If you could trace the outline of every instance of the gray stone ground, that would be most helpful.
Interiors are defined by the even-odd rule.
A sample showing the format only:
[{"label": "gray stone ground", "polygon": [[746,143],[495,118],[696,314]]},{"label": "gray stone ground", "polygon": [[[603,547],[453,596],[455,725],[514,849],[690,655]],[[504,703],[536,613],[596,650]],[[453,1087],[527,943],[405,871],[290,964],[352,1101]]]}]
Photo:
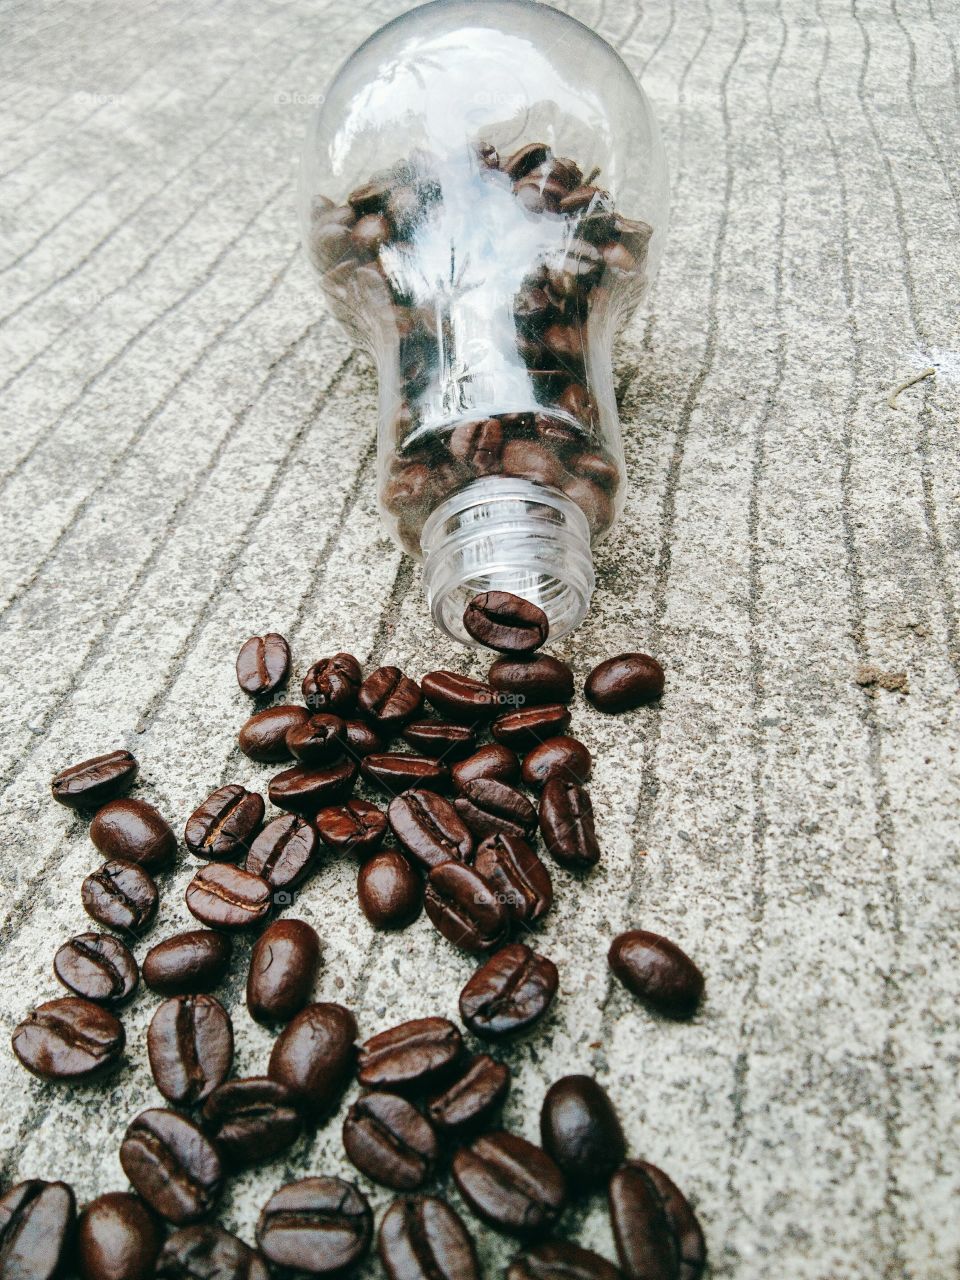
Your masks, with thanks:
[{"label": "gray stone ground", "polygon": [[[600,584],[588,623],[561,651],[583,676],[597,659],[629,646],[658,653],[669,671],[663,707],[612,722],[578,706],[575,727],[594,752],[604,863],[583,886],[558,873],[558,899],[542,940],[562,969],[562,996],[546,1028],[511,1052],[517,1075],[507,1121],[531,1138],[546,1084],[569,1070],[595,1071],[617,1099],[634,1151],[666,1167],[699,1206],[717,1278],[954,1277],[960,1258],[957,981],[958,940],[958,312],[957,8],[952,3],[740,0],[568,0],[571,11],[615,42],[657,103],[674,172],[674,213],[667,257],[648,312],[629,328],[617,357],[632,490],[623,525],[599,555]],[[84,927],[78,882],[98,861],[81,823],[48,800],[48,778],[61,764],[123,743],[143,761],[139,791],[178,825],[216,781],[266,782],[233,745],[247,707],[231,671],[237,643],[251,631],[277,627],[292,638],[298,669],[336,647],[422,671],[439,663],[479,673],[480,663],[438,640],[422,610],[418,573],[381,535],[373,502],[374,378],[325,315],[295,243],[294,164],[312,95],[355,43],[404,4],[308,0],[6,0],[3,6],[2,522],[2,1016],[4,1035],[33,1003],[58,993],[49,965],[57,942]],[[143,994],[127,1013],[129,1062],[106,1092],[48,1089],[0,1055],[2,1177],[63,1176],[83,1198],[124,1184],[114,1152],[128,1117],[156,1100],[141,1041],[155,1001]],[[454,1010],[469,964],[422,922],[398,937],[375,937],[354,906],[352,867],[328,863],[300,904],[325,942],[318,996],[350,1003],[365,1035],[407,1016]],[[706,1007],[690,1027],[659,1023],[609,984],[604,955],[609,936],[629,924],[663,930],[693,952],[709,976]],[[247,1237],[268,1190],[309,1171],[348,1172],[334,1124],[284,1162],[238,1180],[225,1199],[224,1220]],[[271,1040],[241,1010],[241,965],[228,993],[238,1021],[238,1073],[262,1070]],[[181,891],[191,872],[186,856],[166,886],[153,940],[188,922]],[[601,1204],[567,1224],[606,1252],[611,1249]],[[863,667],[908,675],[909,693],[864,683]],[[480,1232],[490,1275],[510,1250]],[[889,390],[930,366],[935,372],[887,404]]]}]

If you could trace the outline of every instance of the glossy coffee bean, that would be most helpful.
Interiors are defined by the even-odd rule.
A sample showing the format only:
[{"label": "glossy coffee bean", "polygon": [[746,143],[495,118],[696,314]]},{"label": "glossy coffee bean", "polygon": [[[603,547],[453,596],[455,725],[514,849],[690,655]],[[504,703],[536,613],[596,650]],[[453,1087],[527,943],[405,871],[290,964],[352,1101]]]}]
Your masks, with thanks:
[{"label": "glossy coffee bean", "polygon": [[318,846],[317,832],[313,824],[296,814],[285,814],[271,821],[264,827],[251,844],[243,866],[245,870],[263,879],[273,891],[293,889],[305,881],[314,868]]},{"label": "glossy coffee bean", "polygon": [[347,751],[354,759],[361,759],[367,755],[384,753],[386,746],[385,740],[363,721],[357,720],[344,720]]},{"label": "glossy coffee bean", "polygon": [[58,980],[73,993],[86,999],[110,1005],[120,1005],[131,997],[139,981],[139,971],[133,955],[123,943],[109,935],[92,933],[78,935],[62,945],[55,954],[53,967]]},{"label": "glossy coffee bean", "polygon": [[483,746],[463,761],[452,766],[451,775],[455,788],[460,792],[468,783],[480,778],[487,778],[507,784],[517,781],[520,776],[520,762],[515,752],[497,743],[492,743]]},{"label": "glossy coffee bean", "polygon": [[320,809],[345,801],[353,789],[357,774],[357,764],[351,760],[346,759],[341,762],[315,769],[297,766],[277,774],[269,783],[268,794],[271,802],[277,807],[311,819]]},{"label": "glossy coffee bean", "polygon": [[278,633],[267,633],[262,636],[252,636],[242,646],[236,659],[236,673],[240,688],[252,696],[259,696],[272,692],[286,680],[290,666],[290,650],[286,639]]},{"label": "glossy coffee bean", "polygon": [[108,1070],[118,1062],[125,1045],[125,1034],[121,1022],[109,1010],[81,997],[63,997],[40,1004],[15,1029],[12,1036],[12,1048],[17,1058],[28,1071],[42,1079],[54,1081],[76,1081],[90,1078]]},{"label": "glossy coffee bean", "polygon": [[436,790],[446,790],[449,784],[449,773],[446,767],[438,761],[429,757],[397,752],[367,756],[361,763],[361,773],[365,779],[388,794],[395,796],[411,788],[426,788]]},{"label": "glossy coffee bean", "polygon": [[241,929],[260,923],[269,913],[272,899],[270,886],[258,876],[242,869],[225,863],[212,862],[201,868],[187,887],[185,895],[186,904],[191,913],[204,924],[215,929]]},{"label": "glossy coffee bean", "polygon": [[609,950],[608,961],[613,972],[629,991],[658,1012],[674,1018],[684,1019],[693,1016],[703,995],[705,977],[694,962],[673,942],[657,934],[640,930],[629,930],[615,938]]},{"label": "glossy coffee bean", "polygon": [[549,147],[544,143],[528,143],[501,161],[500,167],[512,180],[517,181],[545,162],[549,154]]},{"label": "glossy coffee bean", "polygon": [[461,1053],[462,1039],[458,1028],[446,1018],[433,1017],[409,1021],[377,1034],[365,1042],[360,1049],[357,1062],[357,1077],[360,1084],[369,1089],[393,1090],[404,1093],[430,1088],[453,1067]]},{"label": "glossy coffee bean", "polygon": [[76,1261],[82,1280],[152,1280],[156,1261],[163,1241],[163,1233],[158,1221],[147,1207],[137,1196],[122,1191],[101,1195],[86,1206],[79,1218],[76,1241]]},{"label": "glossy coffee bean", "polygon": [[261,1254],[233,1235],[216,1225],[202,1224],[176,1230],[168,1237],[159,1257],[155,1274],[156,1280],[269,1280],[267,1265]]},{"label": "glossy coffee bean", "polygon": [[217,1151],[195,1123],[176,1112],[157,1108],[144,1111],[128,1126],[120,1147],[120,1163],[132,1186],[155,1212],[174,1225],[184,1225],[204,1217],[211,1211],[220,1195],[223,1175],[222,1165]]},{"label": "glossy coffee bean", "polygon": [[626,1280],[698,1280],[706,1264],[706,1246],[701,1228],[693,1210],[678,1188],[663,1171],[645,1162],[630,1161],[610,1177],[608,1193],[609,1210],[621,1271]]},{"label": "glossy coffee bean", "polygon": [[[471,637],[487,647],[507,653],[531,652],[544,644],[548,636],[549,624],[545,613],[531,602],[507,592],[489,591],[474,597],[467,606],[463,620],[465,629]],[[509,470],[509,465],[505,460],[505,470]]]},{"label": "glossy coffee bean", "polygon": [[506,1280],[622,1280],[616,1267],[605,1258],[570,1241],[548,1241],[526,1249],[512,1260],[506,1272]]},{"label": "glossy coffee bean", "polygon": [[585,684],[585,693],[589,701],[600,710],[619,713],[660,699],[664,690],[665,680],[664,670],[657,660],[648,655],[640,653],[626,653],[603,661],[591,671]]},{"label": "glossy coffee bean", "polygon": [[598,863],[600,852],[595,831],[592,805],[587,790],[576,784],[556,776],[545,784],[541,797],[539,812],[540,830],[548,851],[562,865],[573,870],[587,870]]},{"label": "glossy coffee bean", "polygon": [[76,1213],[75,1197],[72,1189],[65,1183],[31,1179],[13,1185],[0,1196],[0,1275],[5,1280],[51,1280],[60,1275],[71,1257]]},{"label": "glossy coffee bean", "polygon": [[477,475],[495,474],[500,469],[504,437],[503,426],[498,418],[489,418],[461,423],[451,432],[448,444],[449,452]]},{"label": "glossy coffee bean", "polygon": [[378,1251],[389,1280],[479,1280],[481,1275],[474,1244],[459,1216],[446,1202],[436,1197],[418,1196],[396,1200],[388,1209],[381,1222],[378,1239]]},{"label": "glossy coffee bean", "polygon": [[393,832],[404,849],[420,866],[428,870],[450,860],[466,860],[473,850],[473,839],[469,830],[449,801],[433,792],[414,788],[394,798],[388,807],[388,819]]},{"label": "glossy coffee bean", "polygon": [[81,887],[81,898],[84,909],[98,924],[117,930],[136,933],[145,929],[155,918],[159,900],[158,888],[152,877],[140,866],[118,860],[110,860],[85,878]]},{"label": "glossy coffee bean", "polygon": [[235,862],[244,856],[263,819],[265,807],[263,797],[236,784],[227,784],[214,791],[195,811],[187,821],[185,829],[185,843],[190,852],[201,858],[214,861]]},{"label": "glossy coffee bean", "polygon": [[175,855],[177,844],[173,830],[154,807],[141,800],[121,798],[109,802],[98,811],[91,824],[89,832],[92,842],[105,858],[133,863],[149,871],[159,870],[170,866]]},{"label": "glossy coffee bean", "polygon": [[460,760],[474,751],[476,747],[475,733],[470,725],[427,719],[412,721],[404,728],[401,737],[416,753],[440,759],[446,762]]},{"label": "glossy coffee bean", "polygon": [[384,1092],[362,1094],[347,1112],[342,1131],[343,1145],[348,1158],[363,1173],[374,1181],[397,1190],[413,1190],[421,1186],[431,1175],[439,1154],[437,1139],[431,1125],[410,1102],[401,1096]]},{"label": "glossy coffee bean", "polygon": [[435,1126],[445,1133],[460,1135],[487,1124],[504,1101],[510,1085],[510,1068],[504,1064],[483,1053],[473,1058],[458,1077],[430,1098],[427,1105],[427,1114]]},{"label": "glossy coffee bean", "polygon": [[273,922],[256,941],[252,950],[246,988],[247,1007],[254,1020],[263,1024],[288,1021],[304,1007],[308,1000],[318,973],[320,960],[320,942],[316,931],[303,920],[283,919]]},{"label": "glossy coffee bean", "polygon": [[208,929],[185,931],[167,938],[151,948],[143,960],[142,975],[147,986],[164,995],[188,994],[208,991],[219,984],[226,974],[233,947],[228,936]]},{"label": "glossy coffee bean", "polygon": [[138,773],[138,763],[130,751],[118,750],[67,767],[52,777],[51,788],[53,798],[63,805],[75,809],[95,809],[129,789]]},{"label": "glossy coffee bean", "polygon": [[518,706],[527,706],[571,702],[574,692],[573,673],[567,665],[558,659],[549,655],[538,653],[528,658],[508,657],[499,658],[491,665],[488,675],[489,682],[493,689],[511,699],[515,699]]},{"label": "glossy coffee bean", "polygon": [[497,1230],[516,1235],[535,1235],[550,1229],[564,1207],[566,1191],[563,1175],[552,1159],[538,1147],[515,1135],[500,1131],[478,1137],[472,1144],[457,1151],[452,1164],[453,1177],[460,1192],[470,1207],[479,1217]]},{"label": "glossy coffee bean", "polygon": [[342,714],[354,708],[362,679],[361,666],[351,654],[339,653],[332,657],[319,660],[309,669],[302,683],[302,692],[306,705],[314,712],[324,711]]},{"label": "glossy coffee bean", "polygon": [[531,925],[549,911],[553,899],[552,884],[548,870],[527,841],[517,837],[498,834],[483,840],[472,861],[473,867],[491,886],[503,902],[514,924]]},{"label": "glossy coffee bean", "polygon": [[375,928],[382,929],[402,928],[413,922],[421,913],[423,896],[422,882],[408,860],[397,849],[386,849],[370,857],[360,868],[357,883],[359,903],[366,917]]},{"label": "glossy coffee bean", "polygon": [[510,924],[510,915],[494,889],[472,868],[462,863],[451,861],[436,867],[429,874],[425,891],[425,910],[432,923],[452,944],[472,954],[494,949],[505,940]]},{"label": "glossy coffee bean", "polygon": [[276,1039],[269,1061],[268,1076],[289,1088],[303,1108],[315,1119],[321,1119],[335,1108],[348,1082],[355,1058],[356,1022],[352,1013],[341,1005],[330,1003],[309,1004],[297,1014]]},{"label": "glossy coffee bean", "polygon": [[298,1275],[333,1275],[356,1265],[368,1251],[372,1234],[372,1214],[366,1198],[351,1184],[334,1177],[309,1177],[282,1187],[269,1199],[261,1212],[256,1231],[257,1242],[262,1252],[273,1267],[294,1272]]},{"label": "glossy coffee bean", "polygon": [[449,671],[434,671],[424,676],[421,684],[425,698],[440,714],[471,724],[491,719],[499,710],[499,703],[494,690],[485,682]]},{"label": "glossy coffee bean", "polygon": [[343,718],[331,713],[321,712],[312,715],[292,727],[287,734],[286,743],[289,752],[304,765],[314,768],[329,764],[344,757],[346,742],[346,728]]},{"label": "glossy coffee bean", "polygon": [[423,697],[419,686],[396,667],[381,667],[370,674],[361,685],[358,695],[358,705],[363,714],[377,727],[388,731],[398,729],[402,724],[416,715],[422,705]]},{"label": "glossy coffee bean", "polygon": [[482,840],[497,833],[522,838],[536,827],[537,814],[530,802],[522,793],[507,784],[487,778],[479,778],[464,784],[454,803],[455,808],[476,839]]},{"label": "glossy coffee bean", "polygon": [[485,1039],[499,1039],[524,1031],[544,1016],[556,995],[558,984],[558,972],[552,961],[521,943],[512,943],[495,952],[472,976],[462,990],[459,1002],[461,1016],[466,1026],[476,1035]]},{"label": "glossy coffee bean", "polygon": [[178,1106],[191,1106],[202,1101],[227,1078],[233,1058],[233,1029],[229,1016],[219,1002],[208,994],[171,996],[158,1007],[149,1025],[147,1036],[148,1057],[155,1084],[164,1098]]},{"label": "glossy coffee bean", "polygon": [[291,753],[286,741],[287,733],[311,718],[306,707],[285,704],[267,708],[256,713],[245,722],[238,735],[238,743],[241,751],[252,760],[267,763],[278,762],[290,758]]},{"label": "glossy coffee bean", "polygon": [[497,741],[518,751],[527,751],[539,746],[544,740],[562,734],[569,725],[571,717],[568,708],[562,704],[546,704],[541,706],[527,707],[501,715],[492,723],[491,732]]},{"label": "glossy coffee bean", "polygon": [[358,799],[354,799],[341,806],[334,806],[320,810],[316,818],[316,828],[324,844],[338,853],[349,853],[362,857],[378,848],[384,840],[387,830],[387,819],[382,810],[372,803]]},{"label": "glossy coffee bean", "polygon": [[540,1127],[542,1145],[560,1167],[571,1186],[584,1191],[602,1186],[626,1156],[626,1144],[621,1126],[609,1096],[593,1077],[582,1075],[569,1075],[553,1083],[547,1091],[541,1108]]},{"label": "glossy coffee bean", "polygon": [[523,783],[532,788],[541,788],[553,777],[583,785],[589,779],[592,766],[592,758],[588,749],[575,738],[567,736],[556,736],[547,738],[527,754],[524,760],[521,773]]},{"label": "glossy coffee bean", "polygon": [[292,1145],[302,1133],[303,1121],[294,1094],[285,1086],[267,1077],[251,1077],[226,1081],[211,1092],[203,1105],[201,1120],[205,1132],[213,1141],[227,1164],[234,1169],[273,1159]]}]

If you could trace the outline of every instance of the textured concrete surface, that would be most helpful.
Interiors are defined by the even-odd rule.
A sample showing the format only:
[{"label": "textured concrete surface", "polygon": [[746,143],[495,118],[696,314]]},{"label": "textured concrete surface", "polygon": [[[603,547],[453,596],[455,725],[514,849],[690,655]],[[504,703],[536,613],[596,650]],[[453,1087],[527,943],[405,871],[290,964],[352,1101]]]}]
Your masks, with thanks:
[{"label": "textured concrete surface", "polygon": [[[596,1070],[620,1106],[634,1151],[666,1167],[699,1206],[717,1278],[955,1277],[960,1259],[957,982],[958,940],[958,312],[957,6],[940,0],[782,2],[569,0],[569,9],[618,45],[657,103],[673,168],[675,210],[666,260],[648,311],[627,332],[617,356],[632,489],[624,523],[599,556],[600,585],[588,624],[560,650],[583,676],[599,658],[629,646],[658,653],[669,671],[663,707],[611,722],[579,705],[574,726],[595,754],[603,865],[582,885],[561,874],[542,946],[562,967],[562,996],[548,1025],[509,1054],[517,1076],[506,1118],[530,1138],[548,1082],[570,1070]],[[435,636],[422,608],[417,571],[381,536],[373,503],[373,376],[326,317],[295,245],[294,162],[311,100],[349,49],[403,4],[265,0],[6,0],[2,7],[2,567],[0,595],[3,796],[0,1000],[4,1036],[29,1006],[58,992],[49,966],[58,941],[86,926],[78,883],[98,861],[83,824],[48,800],[48,777],[63,763],[123,744],[143,762],[138,790],[178,825],[218,780],[264,784],[268,775],[238,756],[233,737],[248,708],[231,671],[238,642],[252,631],[278,627],[292,639],[299,673],[317,656],[344,646],[367,660],[481,670]],[[0,1052],[2,1177],[63,1176],[85,1197],[124,1185],[115,1148],[129,1116],[156,1099],[141,1039],[156,1000],[144,993],[128,1011],[129,1061],[106,1092],[45,1088]],[[454,1011],[469,964],[422,922],[398,937],[374,937],[353,903],[353,867],[328,862],[299,904],[325,943],[318,994],[353,1006],[365,1036],[408,1015]],[[686,947],[708,973],[708,1001],[690,1027],[657,1022],[607,982],[606,940],[627,924],[661,929]],[[258,1206],[280,1182],[309,1171],[348,1172],[335,1123],[284,1161],[237,1180],[224,1200],[224,1219],[249,1239]],[[238,1073],[262,1070],[271,1038],[241,1011],[242,963],[227,995],[238,1022]],[[154,940],[188,922],[181,893],[192,871],[185,855],[164,889]],[[606,1252],[612,1247],[601,1204],[564,1225]],[[489,1275],[510,1247],[480,1231]],[[892,388],[929,368],[932,372],[887,405]]]}]

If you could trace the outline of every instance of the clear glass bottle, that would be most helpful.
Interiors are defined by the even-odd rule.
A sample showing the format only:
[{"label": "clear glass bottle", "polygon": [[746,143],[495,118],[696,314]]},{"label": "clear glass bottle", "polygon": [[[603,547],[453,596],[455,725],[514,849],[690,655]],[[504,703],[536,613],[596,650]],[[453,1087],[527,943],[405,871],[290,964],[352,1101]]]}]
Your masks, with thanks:
[{"label": "clear glass bottle", "polygon": [[379,378],[379,500],[384,520],[404,551],[423,558],[427,601],[438,626],[466,644],[462,608],[479,590],[508,590],[533,601],[547,612],[553,639],[576,627],[587,610],[594,582],[591,546],[610,529],[623,507],[625,475],[612,369],[612,340],[647,290],[660,258],[667,220],[668,184],[662,144],[650,104],[616,51],[581,23],[545,5],[524,0],[435,0],[385,25],[347,60],[328,90],[308,132],[301,168],[299,208],[305,246],[333,312],[376,365]]}]

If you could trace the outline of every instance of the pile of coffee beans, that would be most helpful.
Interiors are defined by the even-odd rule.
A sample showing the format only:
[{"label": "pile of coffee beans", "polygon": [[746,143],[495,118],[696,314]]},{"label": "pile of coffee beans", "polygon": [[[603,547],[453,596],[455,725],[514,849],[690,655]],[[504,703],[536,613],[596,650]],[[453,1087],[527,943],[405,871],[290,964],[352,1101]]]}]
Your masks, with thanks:
[{"label": "pile of coffee beans", "polygon": [[[12,1049],[25,1068],[49,1083],[95,1080],[119,1065],[126,1042],[121,1012],[143,983],[160,997],[146,1035],[150,1071],[166,1103],[131,1117],[118,1154],[132,1191],[108,1192],[77,1213],[73,1191],[63,1183],[27,1180],[0,1194],[0,1280],[48,1280],[77,1271],[83,1280],[203,1277],[230,1280],[342,1274],[366,1256],[374,1236],[373,1213],[363,1190],[337,1177],[313,1176],[283,1186],[263,1205],[253,1248],[209,1221],[231,1173],[284,1154],[303,1134],[331,1121],[352,1081],[361,1087],[341,1122],[344,1153],[365,1179],[403,1194],[383,1215],[376,1243],[390,1280],[479,1280],[476,1251],[467,1226],[434,1189],[447,1172],[476,1218],[523,1242],[507,1280],[697,1280],[706,1260],[702,1234],[687,1200],[660,1169],[628,1156],[611,1098],[590,1076],[568,1076],[552,1085],[542,1103],[540,1148],[499,1126],[512,1071],[502,1052],[546,1016],[559,990],[558,966],[531,944],[554,899],[549,865],[536,851],[536,833],[557,864],[585,875],[602,856],[589,794],[590,752],[569,734],[574,678],[565,663],[541,652],[548,620],[534,604],[492,591],[470,601],[464,622],[471,635],[500,653],[484,681],[441,670],[416,680],[393,666],[365,673],[352,655],[339,653],[311,665],[303,682],[304,705],[272,705],[254,712],[238,733],[241,749],[253,759],[288,764],[267,787],[277,815],[268,815],[264,797],[237,784],[220,785],[185,822],[184,844],[199,865],[186,890],[186,905],[200,926],[154,942],[140,967],[122,936],[138,940],[154,920],[160,891],[155,877],[172,866],[179,842],[155,808],[126,794],[139,772],[131,753],[115,751],[63,769],[51,782],[55,800],[93,816],[89,835],[105,862],[82,882],[82,906],[106,932],[82,932],[56,949],[52,969],[68,994],[38,1006],[14,1029]],[[358,906],[376,929],[403,929],[424,912],[445,940],[478,960],[458,999],[463,1030],[445,1017],[427,1015],[362,1037],[355,1014],[343,1004],[311,1001],[321,942],[312,926],[285,913],[308,883],[321,847],[358,862]],[[677,945],[653,933],[631,929],[610,943],[609,966],[625,987],[662,1015],[690,1018],[703,995],[703,976]],[[278,1032],[262,1075],[233,1079],[234,1031],[230,1014],[210,992],[224,979],[239,931],[255,931],[245,994],[251,1017]],[[654,658],[626,653],[599,665],[586,682],[590,701],[608,711],[637,706],[661,696],[664,673]],[[551,1238],[568,1203],[606,1187],[619,1267],[571,1242]],[[246,641],[236,662],[239,685],[254,698],[271,695],[288,678],[291,651],[282,636],[270,634]],[[350,794],[360,778],[383,796],[383,806]]]}]

